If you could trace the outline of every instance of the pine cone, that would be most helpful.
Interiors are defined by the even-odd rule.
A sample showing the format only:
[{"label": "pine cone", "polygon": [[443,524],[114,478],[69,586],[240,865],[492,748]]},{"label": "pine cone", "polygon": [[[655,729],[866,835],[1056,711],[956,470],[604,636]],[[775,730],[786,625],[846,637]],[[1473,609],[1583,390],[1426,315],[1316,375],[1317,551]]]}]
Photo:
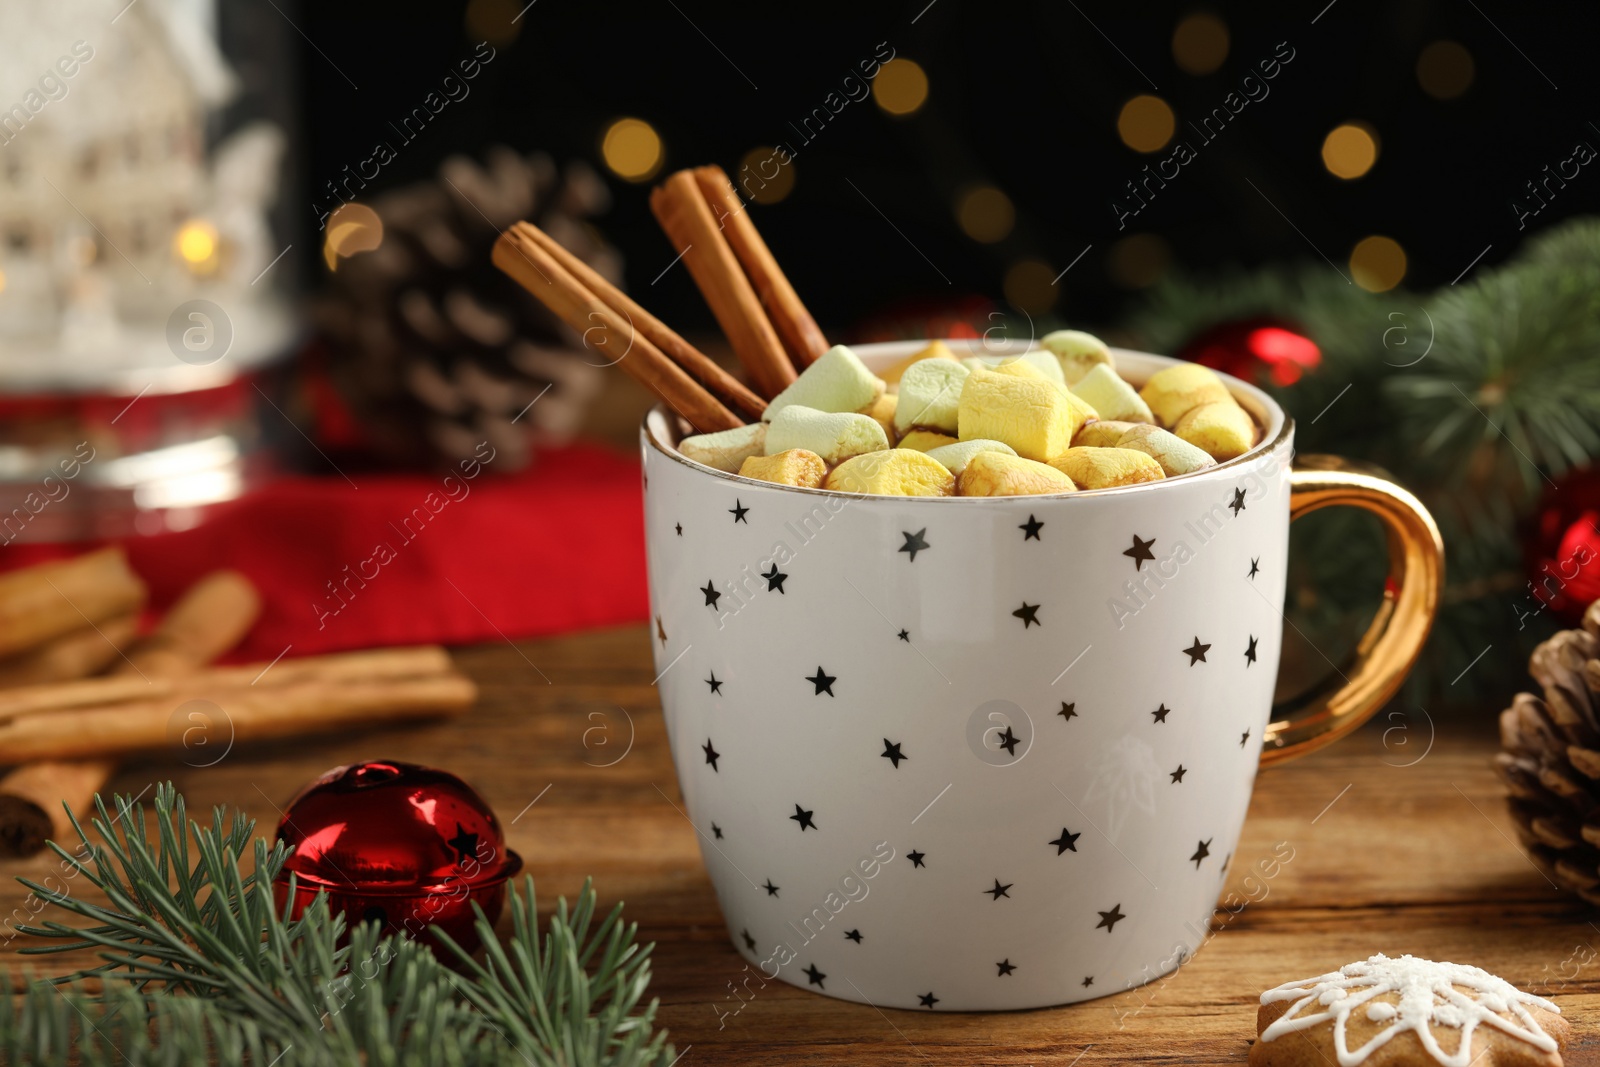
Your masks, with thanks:
[{"label": "pine cone", "polygon": [[380,247],[339,261],[317,310],[317,321],[331,343],[330,379],[374,448],[388,459],[410,463],[466,458],[486,439],[496,448],[495,469],[515,469],[529,462],[536,441],[562,440],[575,432],[600,384],[600,366],[585,358],[578,335],[491,264],[490,252],[497,235],[515,221],[529,218],[607,278],[620,282],[621,260],[586,220],[609,207],[609,191],[592,169],[577,161],[560,172],[548,156],[495,148],[483,167],[462,156],[444,161],[438,182],[425,182],[383,194],[369,203],[384,225]]},{"label": "pine cone", "polygon": [[1600,698],[1600,600],[1587,608],[1582,629],[1562,631],[1535,648],[1528,670],[1543,689],[1543,697],[1520,692],[1500,718],[1502,751],[1495,756],[1494,766],[1510,792],[1509,803],[1519,837],[1532,861],[1553,881],[1593,904],[1600,904]]}]

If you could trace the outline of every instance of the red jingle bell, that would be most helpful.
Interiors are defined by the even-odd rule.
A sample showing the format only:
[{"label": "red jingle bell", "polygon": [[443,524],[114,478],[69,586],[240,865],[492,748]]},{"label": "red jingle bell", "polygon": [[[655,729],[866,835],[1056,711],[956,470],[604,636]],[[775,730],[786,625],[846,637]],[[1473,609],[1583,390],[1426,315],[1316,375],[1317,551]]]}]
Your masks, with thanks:
[{"label": "red jingle bell", "polygon": [[478,946],[472,903],[478,903],[492,924],[504,906],[505,882],[522,868],[521,858],[507,847],[496,815],[471,787],[449,772],[383,759],[334,768],[303,789],[285,809],[276,836],[293,850],[274,886],[280,913],[289,902],[291,873],[297,883],[290,915],[298,917],[318,893],[328,893],[331,910],[344,914],[349,924],[378,920],[386,933],[425,939],[428,927],[439,927],[469,952]]}]

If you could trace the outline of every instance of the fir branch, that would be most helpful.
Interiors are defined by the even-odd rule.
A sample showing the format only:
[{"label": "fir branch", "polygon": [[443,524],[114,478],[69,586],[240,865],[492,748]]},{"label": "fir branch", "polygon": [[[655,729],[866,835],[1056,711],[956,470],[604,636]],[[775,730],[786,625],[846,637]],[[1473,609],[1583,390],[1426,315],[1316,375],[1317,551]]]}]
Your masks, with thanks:
[{"label": "fir branch", "polygon": [[[73,820],[83,846],[74,852],[52,845],[74,874],[106,894],[104,906],[21,879],[48,906],[89,921],[83,928],[52,920],[22,931],[54,942],[24,952],[98,949],[102,965],[57,979],[31,981],[0,1010],[0,1062],[136,1067],[213,1061],[271,1067],[352,1067],[365,1064],[556,1067],[668,1067],[674,1050],[654,1025],[657,1002],[645,1003],[651,947],[636,944],[637,925],[623,923],[620,904],[595,924],[596,893],[587,881],[571,911],[563,898],[541,935],[531,879],[507,892],[513,930],[503,945],[480,910],[475,928],[487,949],[482,963],[441,935],[460,970],[448,969],[428,947],[404,936],[381,938],[376,923],[349,928],[320,895],[297,920],[277,913],[272,888],[288,852],[254,836],[253,821],[216,809],[209,827],[188,821],[182,797],[168,784],[156,790],[153,839],[145,807],[119,795],[109,807],[97,796],[93,824],[98,844]],[[237,858],[248,850],[254,860],[252,874],[242,874]]]}]

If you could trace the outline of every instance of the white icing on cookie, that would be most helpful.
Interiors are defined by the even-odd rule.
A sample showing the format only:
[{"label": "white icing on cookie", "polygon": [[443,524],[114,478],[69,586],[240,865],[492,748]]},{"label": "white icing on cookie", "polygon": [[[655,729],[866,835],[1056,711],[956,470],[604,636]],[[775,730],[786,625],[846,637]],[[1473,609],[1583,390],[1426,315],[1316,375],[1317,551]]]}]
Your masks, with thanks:
[{"label": "white icing on cookie", "polygon": [[[1549,1053],[1559,1047],[1526,1009],[1531,1005],[1559,1015],[1560,1009],[1551,1002],[1520,991],[1501,978],[1475,967],[1424,960],[1407,955],[1394,960],[1380,954],[1316,978],[1288,983],[1262,993],[1261,1004],[1295,1001],[1288,1011],[1264,1030],[1260,1039],[1265,1042],[1333,1019],[1335,1048],[1340,1067],[1358,1067],[1375,1050],[1403,1031],[1414,1031],[1427,1050],[1442,1067],[1469,1067],[1472,1037],[1477,1026],[1484,1023]],[[1367,1019],[1391,1024],[1353,1052],[1348,1048],[1346,1026],[1350,1014],[1365,1004]],[[1461,1030],[1461,1038],[1455,1053],[1447,1056],[1431,1031],[1436,1024]],[[1367,1003],[1389,992],[1399,995],[1399,1007],[1383,1002]],[[1323,1009],[1307,1016],[1299,1013],[1315,1003]],[[1517,1021],[1506,1019],[1495,1012],[1510,1012]],[[1469,997],[1455,986],[1476,994]]]}]

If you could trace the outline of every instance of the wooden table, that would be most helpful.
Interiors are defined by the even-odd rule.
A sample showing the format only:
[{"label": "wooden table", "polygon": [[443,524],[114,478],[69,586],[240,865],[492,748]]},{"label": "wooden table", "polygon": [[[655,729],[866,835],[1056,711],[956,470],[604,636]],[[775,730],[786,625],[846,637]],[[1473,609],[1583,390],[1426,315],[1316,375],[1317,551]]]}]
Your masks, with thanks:
[{"label": "wooden table", "polygon": [[[1254,1032],[1255,1000],[1261,989],[1383,951],[1477,964],[1532,992],[1558,998],[1580,1035],[1567,1063],[1600,1062],[1600,923],[1548,884],[1516,847],[1499,786],[1487,764],[1496,744],[1487,708],[1473,723],[1393,718],[1299,763],[1261,775],[1227,889],[1259,899],[1240,910],[1187,965],[1166,980],[1069,1008],[984,1015],[877,1010],[769,983],[739,1009],[728,988],[746,964],[729,944],[691,827],[683,815],[655,690],[647,630],[639,627],[550,640],[462,649],[458,661],[483,687],[482,703],[469,719],[343,739],[251,748],[202,771],[164,762],[128,767],[115,787],[135,794],[158,778],[175,780],[196,812],[221,804],[244,807],[269,833],[281,806],[300,785],[330,766],[372,756],[408,759],[450,768],[478,786],[501,816],[549,908],[556,894],[571,894],[592,874],[604,904],[623,899],[643,938],[657,943],[652,991],[684,1064],[952,1064],[1243,1063]],[[8,876],[45,873],[51,862],[41,859],[0,865],[0,916],[20,906],[24,895]],[[1282,841],[1294,854],[1270,879],[1251,869]],[[0,962],[15,969],[14,952],[25,940],[0,927]],[[64,970],[78,961],[48,960]]]}]

